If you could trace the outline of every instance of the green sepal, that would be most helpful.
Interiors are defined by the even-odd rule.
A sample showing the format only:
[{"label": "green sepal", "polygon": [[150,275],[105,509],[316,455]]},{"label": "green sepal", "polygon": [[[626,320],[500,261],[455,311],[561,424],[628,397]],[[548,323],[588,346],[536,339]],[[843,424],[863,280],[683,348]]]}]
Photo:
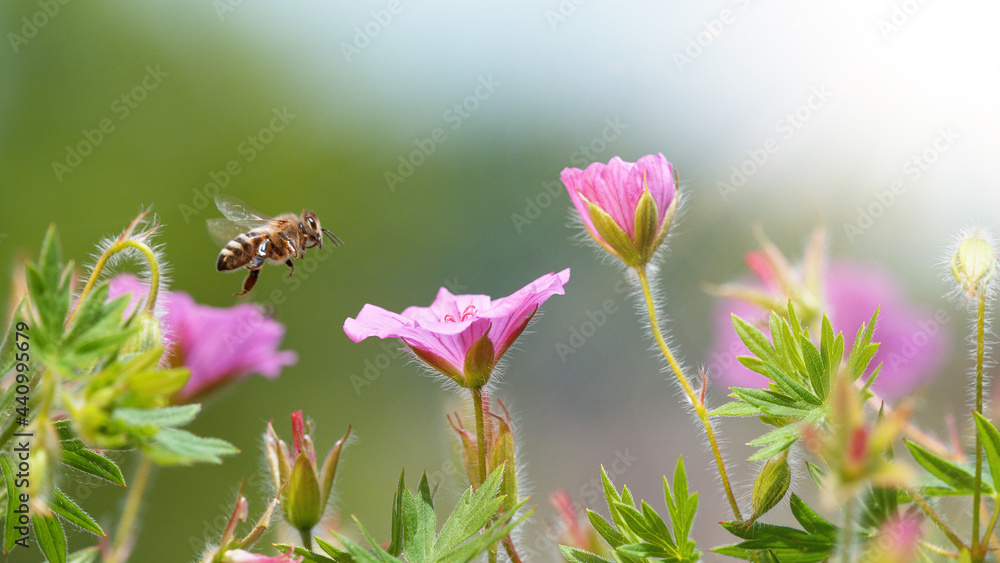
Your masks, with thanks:
[{"label": "green sepal", "polygon": [[585,198],[581,194],[581,199],[587,203],[589,216],[599,242],[610,252],[618,256],[628,267],[634,267],[643,264],[636,246],[622,227],[605,211]]},{"label": "green sepal", "polygon": [[315,470],[308,456],[304,453],[300,453],[295,460],[289,480],[282,492],[282,506],[287,522],[297,530],[308,531],[320,521],[324,507],[321,501],[321,490]]},{"label": "green sepal", "polygon": [[465,386],[471,388],[482,388],[489,380],[495,365],[494,346],[489,337],[488,329],[468,350],[464,362],[464,374]]}]

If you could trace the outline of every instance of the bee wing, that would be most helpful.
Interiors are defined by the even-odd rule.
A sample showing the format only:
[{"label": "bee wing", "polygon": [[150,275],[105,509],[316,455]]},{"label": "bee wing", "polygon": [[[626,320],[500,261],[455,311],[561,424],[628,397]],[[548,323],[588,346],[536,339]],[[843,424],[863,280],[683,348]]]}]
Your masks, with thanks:
[{"label": "bee wing", "polygon": [[207,220],[207,228],[212,239],[219,245],[223,247],[239,235],[250,230],[233,221],[223,218],[213,218]]},{"label": "bee wing", "polygon": [[215,202],[219,210],[228,220],[243,226],[252,227],[261,226],[271,220],[271,217],[259,211],[240,199],[230,196],[220,194],[215,197]]}]

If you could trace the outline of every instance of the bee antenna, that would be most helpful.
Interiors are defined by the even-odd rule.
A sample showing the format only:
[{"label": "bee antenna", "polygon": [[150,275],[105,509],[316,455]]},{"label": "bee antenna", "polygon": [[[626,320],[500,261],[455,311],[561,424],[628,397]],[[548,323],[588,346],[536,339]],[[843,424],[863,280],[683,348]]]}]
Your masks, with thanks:
[{"label": "bee antenna", "polygon": [[329,230],[325,228],[322,228],[322,232],[337,246],[344,245],[343,241]]}]

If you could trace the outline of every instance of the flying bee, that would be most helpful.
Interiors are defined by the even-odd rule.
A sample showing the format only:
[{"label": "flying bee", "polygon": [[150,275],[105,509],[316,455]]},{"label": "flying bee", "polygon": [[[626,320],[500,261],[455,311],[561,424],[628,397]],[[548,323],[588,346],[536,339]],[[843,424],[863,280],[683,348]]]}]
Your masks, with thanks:
[{"label": "flying bee", "polygon": [[233,295],[239,296],[248,293],[256,284],[260,270],[267,261],[276,264],[286,264],[291,270],[290,277],[295,273],[293,260],[303,256],[307,248],[317,247],[322,248],[325,234],[336,247],[344,243],[329,230],[322,228],[316,214],[310,210],[305,210],[298,216],[292,213],[285,213],[272,218],[256,210],[238,199],[228,196],[220,195],[215,197],[215,204],[226,218],[214,218],[207,221],[210,234],[221,244],[225,245],[217,259],[217,271],[231,271],[243,267],[250,271],[243,283],[242,292]]}]

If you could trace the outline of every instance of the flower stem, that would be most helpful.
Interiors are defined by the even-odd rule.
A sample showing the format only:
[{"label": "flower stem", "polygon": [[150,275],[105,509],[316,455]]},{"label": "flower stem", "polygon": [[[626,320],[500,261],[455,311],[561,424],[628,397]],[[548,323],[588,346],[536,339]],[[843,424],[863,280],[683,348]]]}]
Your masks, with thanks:
[{"label": "flower stem", "polygon": [[115,254],[129,248],[134,248],[138,250],[147,258],[150,268],[150,278],[151,282],[150,289],[145,306],[146,311],[152,313],[157,299],[160,282],[160,273],[158,261],[152,249],[144,243],[133,239],[117,240],[109,246],[101,255],[81,293],[73,309],[66,320],[67,326],[74,316],[78,306],[95,285],[107,261]]},{"label": "flower stem", "polygon": [[118,563],[128,559],[126,552],[131,548],[130,544],[134,539],[136,523],[146,487],[154,465],[151,459],[144,455],[140,455],[139,465],[130,486],[125,505],[116,533],[112,553],[112,563]]},{"label": "flower stem", "polygon": [[503,540],[503,544],[506,552],[512,563],[522,563],[522,560],[517,552],[512,540],[511,536],[508,534]]},{"label": "flower stem", "polygon": [[471,388],[473,399],[476,424],[477,447],[479,482],[475,486],[476,489],[484,483],[486,478],[486,454],[485,435],[482,390],[481,386]]},{"label": "flower stem", "polygon": [[716,436],[706,407],[701,397],[696,393],[689,380],[684,374],[665,341],[661,332],[657,318],[655,306],[644,264],[635,267],[643,293],[653,335],[666,360],[693,406],[698,417],[703,425],[714,455],[719,475],[724,487],[726,495],[734,516],[739,521],[743,520],[739,507],[735,497]]},{"label": "flower stem", "polygon": [[946,536],[959,551],[967,548],[955,532],[948,527],[948,526],[921,495],[915,490],[911,488],[905,488],[904,490],[912,499]]},{"label": "flower stem", "polygon": [[310,533],[312,529],[300,529],[299,532],[302,542],[304,548],[309,551],[312,551],[312,537]]},{"label": "flower stem", "polygon": [[[983,407],[983,385],[985,338],[985,319],[986,297],[985,292],[979,292],[979,300],[977,318],[976,357],[976,412],[982,415]],[[975,478],[973,496],[972,529],[972,554],[974,559],[981,557],[979,532],[980,526],[982,466],[982,445],[977,431],[975,439]]]}]

